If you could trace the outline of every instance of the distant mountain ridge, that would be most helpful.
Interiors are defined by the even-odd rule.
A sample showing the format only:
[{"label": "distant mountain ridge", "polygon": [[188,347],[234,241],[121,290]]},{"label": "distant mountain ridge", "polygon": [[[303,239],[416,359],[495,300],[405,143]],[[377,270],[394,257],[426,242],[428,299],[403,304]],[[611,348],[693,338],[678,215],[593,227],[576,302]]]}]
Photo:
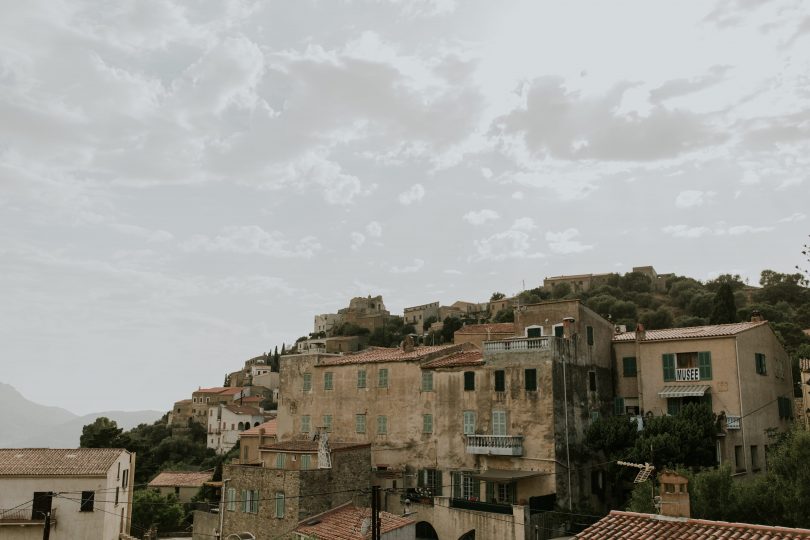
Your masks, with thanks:
[{"label": "distant mountain ridge", "polygon": [[0,382],[0,410],[4,411],[4,417],[0,424],[0,447],[38,447],[65,448],[78,447],[83,426],[92,422],[102,415],[116,421],[121,428],[128,430],[142,423],[151,423],[163,416],[164,412],[151,410],[137,411],[106,411],[80,416],[62,408],[42,405],[26,399],[13,386]]}]

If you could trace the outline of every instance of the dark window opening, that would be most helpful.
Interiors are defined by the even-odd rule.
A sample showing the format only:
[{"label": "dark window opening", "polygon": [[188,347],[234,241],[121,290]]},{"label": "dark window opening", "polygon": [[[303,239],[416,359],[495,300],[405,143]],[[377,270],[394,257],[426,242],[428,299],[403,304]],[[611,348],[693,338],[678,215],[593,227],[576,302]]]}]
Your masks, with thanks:
[{"label": "dark window opening", "polygon": [[494,372],[495,378],[495,392],[505,392],[505,374],[504,370],[497,370]]},{"label": "dark window opening", "polygon": [[586,328],[587,344],[590,346],[594,345],[594,330],[592,326],[587,326]]},{"label": "dark window opening", "polygon": [[525,381],[525,391],[537,391],[537,369],[524,369]]},{"label": "dark window opening", "polygon": [[466,371],[468,372],[464,372],[464,391],[475,391],[475,372],[471,371]]},{"label": "dark window opening", "polygon": [[593,392],[597,392],[596,373],[595,371],[590,371],[588,372],[589,384],[589,391]]},{"label": "dark window opening", "polygon": [[81,497],[80,508],[80,512],[90,512],[94,510],[94,491],[82,491]]}]

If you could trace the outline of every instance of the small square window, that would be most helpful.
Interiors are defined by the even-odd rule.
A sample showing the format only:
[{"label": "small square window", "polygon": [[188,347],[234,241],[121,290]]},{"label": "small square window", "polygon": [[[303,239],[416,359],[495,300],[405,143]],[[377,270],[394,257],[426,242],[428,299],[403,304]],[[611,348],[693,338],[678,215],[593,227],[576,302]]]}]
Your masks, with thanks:
[{"label": "small square window", "polygon": [[333,373],[331,372],[325,372],[324,375],[324,390],[333,390]]},{"label": "small square window", "polygon": [[426,392],[433,391],[433,372],[425,370],[426,371],[422,371],[422,384],[421,391]]},{"label": "small square window", "polygon": [[366,371],[364,370],[359,370],[357,373],[357,388],[366,388]]},{"label": "small square window", "polygon": [[377,416],[377,433],[381,435],[387,434],[387,416]]},{"label": "small square window", "polygon": [[332,415],[324,415],[323,418],[323,426],[326,432],[331,432],[332,422]]},{"label": "small square window", "polygon": [[355,414],[356,433],[366,433],[366,414]]},{"label": "small square window", "polygon": [[308,415],[302,415],[301,418],[301,432],[304,433],[309,433],[311,430],[311,423],[310,416]]},{"label": "small square window", "polygon": [[307,392],[311,391],[312,387],[312,374],[310,373],[304,373],[303,376],[303,392]]},{"label": "small square window", "polygon": [[388,388],[388,368],[381,368],[378,372],[378,387],[383,388]]}]

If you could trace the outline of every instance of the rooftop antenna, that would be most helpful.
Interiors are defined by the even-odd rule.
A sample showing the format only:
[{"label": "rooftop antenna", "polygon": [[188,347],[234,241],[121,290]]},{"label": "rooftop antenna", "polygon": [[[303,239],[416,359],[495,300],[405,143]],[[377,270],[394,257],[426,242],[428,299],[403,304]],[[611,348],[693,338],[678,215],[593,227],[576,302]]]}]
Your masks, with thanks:
[{"label": "rooftop antenna", "polygon": [[648,463],[640,464],[633,463],[621,461],[617,461],[618,465],[636,468],[640,469],[635,478],[633,483],[642,483],[648,480],[655,468],[654,466]]}]

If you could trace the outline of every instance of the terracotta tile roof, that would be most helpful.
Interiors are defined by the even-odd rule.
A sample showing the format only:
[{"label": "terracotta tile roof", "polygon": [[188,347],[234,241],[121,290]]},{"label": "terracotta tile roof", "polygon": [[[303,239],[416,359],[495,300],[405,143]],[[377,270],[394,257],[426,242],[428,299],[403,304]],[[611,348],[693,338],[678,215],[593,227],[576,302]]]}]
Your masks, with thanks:
[{"label": "terracotta tile roof", "polygon": [[[766,320],[761,322],[746,322],[727,324],[655,330],[647,330],[644,341],[655,341],[685,339],[693,339],[731,336],[756,327],[768,324]],[[633,331],[615,335],[612,342],[635,341],[636,332]]]},{"label": "terracotta tile roof", "polygon": [[224,389],[225,391],[226,387],[212,387],[210,388],[198,388],[198,390],[193,392],[194,393],[212,393],[216,394],[221,393]]},{"label": "terracotta tile roof", "polygon": [[319,365],[324,366],[357,364],[383,362],[412,361],[419,361],[430,355],[444,351],[451,352],[455,352],[455,348],[461,349],[461,345],[452,345],[429,346],[414,347],[412,351],[406,352],[401,348],[388,348],[374,347],[355,353],[338,356],[325,357],[320,360]]},{"label": "terracotta tile roof", "polygon": [[192,399],[184,399],[182,400],[176,401],[175,404],[184,404],[191,403],[192,401]]},{"label": "terracotta tile roof", "polygon": [[[299,452],[317,452],[319,444],[318,441],[304,440],[290,440],[261,446],[261,450],[272,451]],[[328,446],[333,451],[337,451],[355,448],[368,447],[371,443],[341,442],[337,442],[329,441]]]},{"label": "terracotta tile roof", "polygon": [[148,485],[150,487],[200,487],[214,476],[212,471],[203,472],[193,471],[165,471],[158,474]]},{"label": "terracotta tile roof", "polygon": [[65,449],[31,448],[15,449],[0,449],[0,476],[105,476],[112,465],[125,450],[121,449],[93,448]]},{"label": "terracotta tile roof", "polygon": [[231,403],[224,405],[224,409],[225,408],[233,413],[238,415],[261,416],[261,413],[258,408],[251,406],[244,405],[240,405],[236,403]]},{"label": "terracotta tile roof", "polygon": [[457,334],[485,334],[489,333],[504,334],[510,334],[514,335],[515,331],[515,323],[505,323],[477,324],[466,325],[454,333]]},{"label": "terracotta tile roof", "polygon": [[[363,527],[364,520],[370,520],[371,509],[357,507],[349,503],[345,504],[301,522],[294,532],[307,535],[316,540],[352,540],[369,538],[371,533],[370,524],[366,528],[366,534],[361,534]],[[386,512],[380,512],[381,532],[383,534],[416,523],[411,519]]]},{"label": "terracotta tile roof", "polygon": [[223,395],[231,395],[239,393],[245,388],[241,387],[226,387],[221,390],[218,394]]},{"label": "terracotta tile roof", "polygon": [[422,365],[422,369],[448,368],[480,365],[484,363],[483,354],[479,351],[463,351],[429,361]]},{"label": "terracotta tile roof", "polygon": [[757,540],[810,540],[810,530],[694,519],[674,518],[620,511],[612,511],[609,515],[603,518],[574,537],[578,540],[645,540],[649,539],[672,540],[693,540],[734,539]]},{"label": "terracotta tile roof", "polygon": [[241,432],[240,437],[249,436],[259,436],[259,430],[264,428],[265,432],[265,436],[273,436],[277,435],[277,421],[275,418],[257,426]]}]

